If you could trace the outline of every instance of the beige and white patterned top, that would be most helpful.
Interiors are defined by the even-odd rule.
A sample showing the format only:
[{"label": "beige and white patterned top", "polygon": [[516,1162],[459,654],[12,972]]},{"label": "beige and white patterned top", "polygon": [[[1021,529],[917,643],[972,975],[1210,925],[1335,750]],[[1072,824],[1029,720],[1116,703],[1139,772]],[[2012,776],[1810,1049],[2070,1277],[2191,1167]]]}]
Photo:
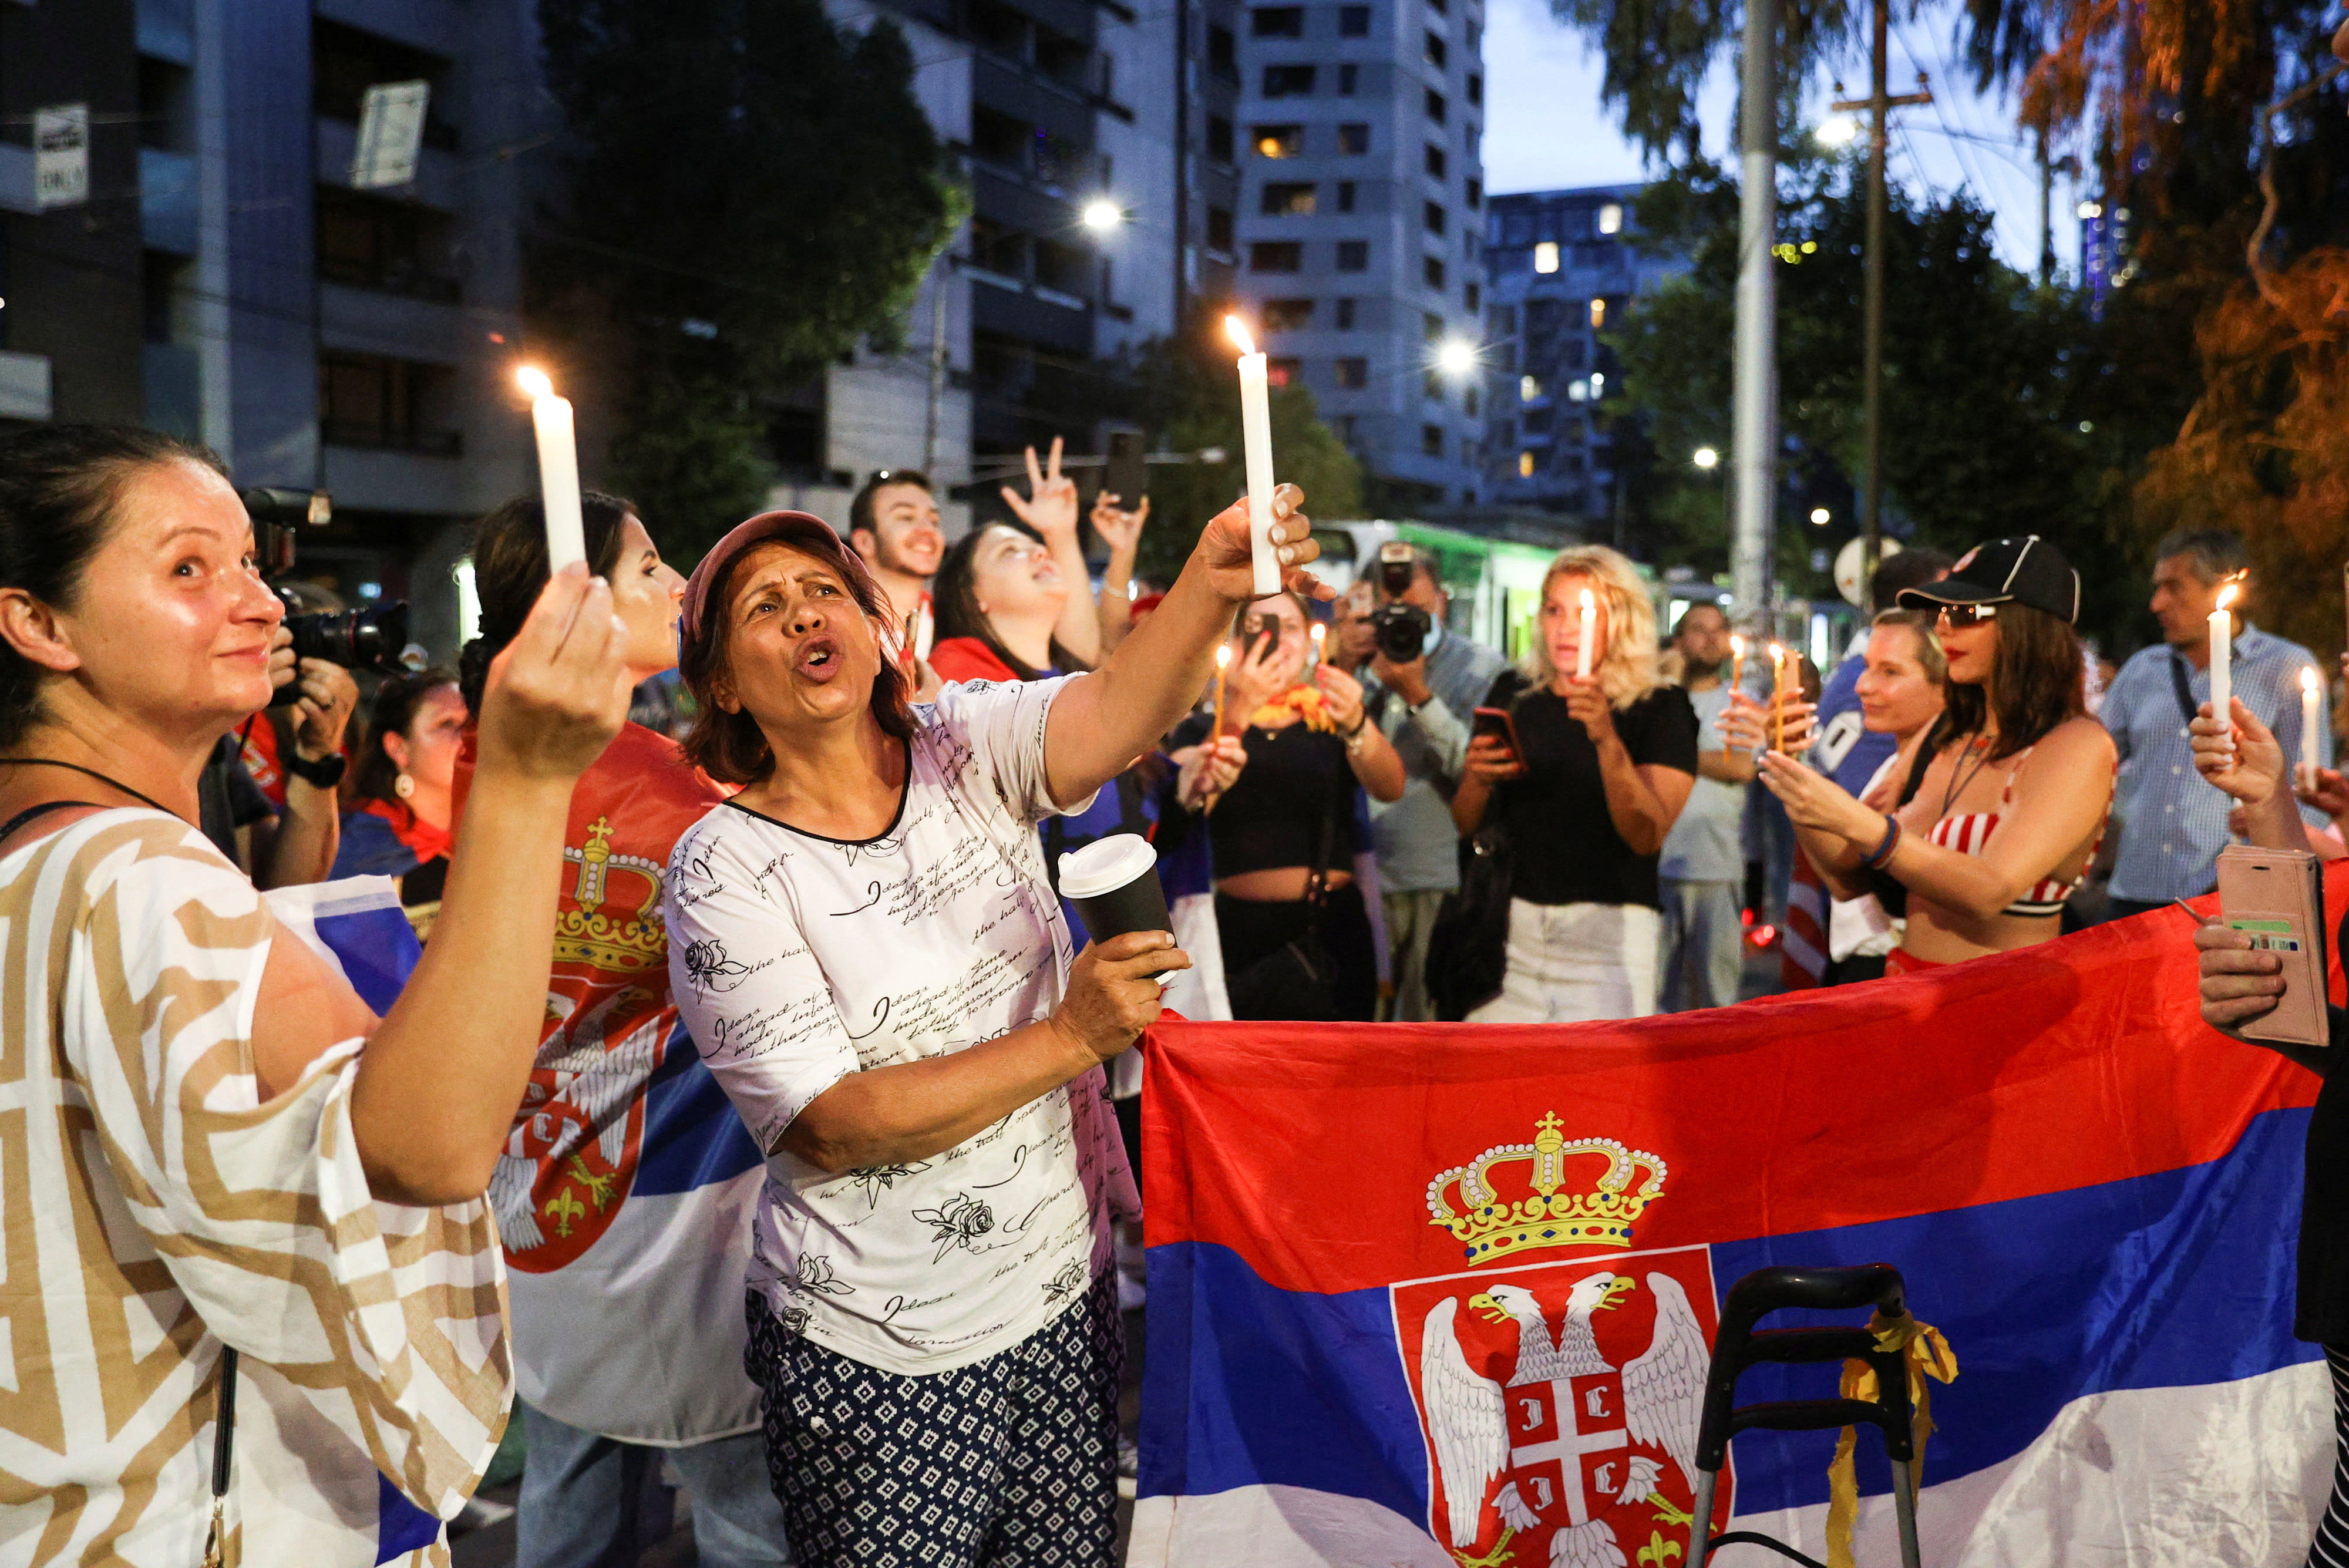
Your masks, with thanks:
[{"label": "beige and white patterned top", "polygon": [[[0,1561],[194,1568],[205,1541],[222,1342],[242,1352],[228,1562],[362,1568],[378,1562],[378,1520],[405,1512],[384,1485],[445,1520],[472,1490],[502,1430],[510,1387],[499,1243],[484,1204],[417,1210],[373,1201],[354,1144],[348,1109],[360,1040],[330,1048],[293,1088],[260,1105],[249,1054],[252,1023],[272,941],[302,939],[199,834],[157,811],[99,812],[0,857]],[[449,1561],[437,1541],[388,1557],[419,1568]]]}]

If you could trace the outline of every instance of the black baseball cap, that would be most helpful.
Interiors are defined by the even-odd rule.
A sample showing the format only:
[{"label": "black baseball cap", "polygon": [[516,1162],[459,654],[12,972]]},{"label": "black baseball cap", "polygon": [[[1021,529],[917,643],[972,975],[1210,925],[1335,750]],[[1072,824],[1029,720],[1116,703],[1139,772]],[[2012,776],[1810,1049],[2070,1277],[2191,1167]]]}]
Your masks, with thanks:
[{"label": "black baseball cap", "polygon": [[1961,557],[1946,577],[1901,591],[1897,597],[1899,607],[1931,611],[1942,606],[2017,604],[2034,608],[2072,625],[2076,622],[2080,596],[2079,576],[2055,546],[2037,535],[1998,539],[1974,547]]}]

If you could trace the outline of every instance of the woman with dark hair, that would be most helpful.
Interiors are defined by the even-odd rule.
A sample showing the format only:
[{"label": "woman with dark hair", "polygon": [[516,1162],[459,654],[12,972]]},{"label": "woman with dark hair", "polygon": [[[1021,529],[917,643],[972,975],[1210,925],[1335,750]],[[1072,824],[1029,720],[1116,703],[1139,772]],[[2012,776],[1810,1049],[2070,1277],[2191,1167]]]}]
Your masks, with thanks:
[{"label": "woman with dark hair", "polygon": [[1367,722],[1361,682],[1331,666],[1310,667],[1309,618],[1299,597],[1286,593],[1246,605],[1235,632],[1219,734],[1210,736],[1215,716],[1193,716],[1174,737],[1186,753],[1210,740],[1241,747],[1238,775],[1211,802],[1198,802],[1213,846],[1216,917],[1232,1015],[1241,1019],[1372,1019],[1378,989],[1376,944],[1367,906],[1354,873],[1356,851],[1368,846],[1360,804],[1364,791],[1383,803],[1400,799],[1405,781],[1402,762],[1379,726]]},{"label": "woman with dark hair", "polygon": [[[768,1159],[750,1275],[750,1370],[763,1387],[769,1465],[800,1562],[819,1568],[905,1561],[942,1568],[1050,1562],[1104,1568],[1114,1560],[1119,1324],[1111,1267],[1112,1217],[1133,1211],[1133,1187],[1102,1072],[1161,1012],[1160,974],[1189,965],[1166,931],[1130,931],[1076,954],[1041,863],[1036,825],[1084,804],[1186,711],[1211,674],[1211,655],[1252,581],[1245,505],[1209,521],[1176,586],[1093,672],[1040,681],[947,684],[935,704],[909,704],[888,605],[861,563],[818,518],[771,512],[735,528],[697,566],[684,606],[681,672],[699,708],[685,750],[715,777],[744,787],[678,840],[665,893],[672,981],[685,1022]],[[1270,531],[1284,564],[1300,567],[1317,554],[1294,486],[1281,486]]]},{"label": "woman with dark hair", "polygon": [[454,774],[467,715],[454,670],[435,669],[390,676],[382,682],[370,707],[368,729],[351,788],[358,805],[344,816],[333,876],[383,875],[400,878],[402,903],[419,924],[419,934],[429,934],[429,911],[441,898],[451,836]]},{"label": "woman with dark hair", "polygon": [[215,743],[271,700],[270,648],[284,609],[255,570],[251,520],[214,456],[150,431],[66,424],[0,438],[0,923],[16,934],[0,965],[0,996],[46,999],[0,1015],[0,1093],[16,1108],[6,1139],[11,1397],[0,1409],[0,1535],[43,1562],[189,1565],[214,1548],[234,1561],[335,1568],[447,1561],[440,1520],[455,1514],[495,1449],[511,1388],[492,1219],[480,1199],[521,1098],[553,948],[551,894],[562,809],[575,779],[616,730],[628,696],[609,589],[575,568],[548,586],[485,679],[473,815],[453,850],[437,941],[378,1022],[333,961],[301,937],[195,827],[198,775]]},{"label": "woman with dark hair", "polygon": [[[759,1175],[758,1154],[676,1023],[665,929],[656,912],[669,855],[679,835],[723,795],[665,736],[630,722],[582,778],[569,803],[554,919],[555,948],[535,1064],[489,1191],[509,1262],[516,1367],[529,1449],[517,1515],[517,1568],[634,1561],[637,1507],[649,1473],[667,1459],[691,1492],[698,1560],[723,1568],[779,1568],[791,1561],[779,1509],[766,1485],[755,1387],[742,1373],[743,1323],[709,1306],[740,1298]],[[630,502],[594,493],[582,499],[589,565],[610,583],[632,684],[672,669],[683,578],[665,563]],[[463,651],[468,672],[488,667],[547,574],[542,505],[528,497],[504,504],[478,524],[473,557],[482,636]],[[472,752],[469,732],[457,778],[460,815]]]},{"label": "woman with dark hair", "polygon": [[1074,588],[1040,537],[1025,522],[996,521],[974,530],[947,548],[932,587],[939,637],[931,652],[930,663],[942,680],[1030,680],[1083,671],[1090,665],[1061,642],[1056,628]]},{"label": "woman with dark hair", "polygon": [[2094,859],[2112,799],[2116,751],[2107,732],[2085,711],[2083,653],[2073,628],[2078,607],[2078,576],[2051,544],[2031,536],[1993,541],[1968,553],[1946,578],[1901,591],[1901,607],[1934,613],[1946,665],[1945,710],[1918,750],[1896,804],[1860,801],[1796,758],[1777,751],[1760,757],[1761,782],[1785,805],[1816,865],[1837,898],[1890,894],[1887,908],[1905,898],[1906,924],[1899,944],[1887,955],[1887,973],[1899,974],[2034,944],[2059,935],[2061,911]]}]

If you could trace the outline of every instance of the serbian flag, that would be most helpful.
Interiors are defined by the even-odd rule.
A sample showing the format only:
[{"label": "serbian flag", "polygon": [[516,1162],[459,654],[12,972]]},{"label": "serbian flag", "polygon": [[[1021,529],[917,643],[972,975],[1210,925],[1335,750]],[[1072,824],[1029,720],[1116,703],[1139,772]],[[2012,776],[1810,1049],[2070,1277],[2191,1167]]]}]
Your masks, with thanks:
[{"label": "serbian flag", "polygon": [[[1933,1395],[1920,1516],[1925,1560],[1941,1568],[2072,1564],[2299,1564],[2307,1550],[2333,1463],[2330,1395],[2319,1351],[2291,1337],[2302,1147],[2316,1079],[2199,1023],[2189,924],[2164,910],[2010,954],[1898,979],[1631,1023],[1549,1026],[1168,1024],[1152,1032],[1143,1115],[1151,1299],[1133,1563],[1188,1567],[1411,1564],[1411,1568],[1675,1568],[1692,1543],[1696,1423],[1718,1303],[1737,1279],[1764,1266],[1889,1262],[1904,1274],[1911,1311],[1945,1335],[1961,1370]],[[1713,1526],[1759,1528],[1822,1558],[1833,1433],[1751,1434],[1734,1440]],[[1857,1561],[1898,1562],[1881,1441],[1859,1437]],[[1833,1393],[1835,1367],[1764,1368],[1740,1383],[1740,1402]]]}]

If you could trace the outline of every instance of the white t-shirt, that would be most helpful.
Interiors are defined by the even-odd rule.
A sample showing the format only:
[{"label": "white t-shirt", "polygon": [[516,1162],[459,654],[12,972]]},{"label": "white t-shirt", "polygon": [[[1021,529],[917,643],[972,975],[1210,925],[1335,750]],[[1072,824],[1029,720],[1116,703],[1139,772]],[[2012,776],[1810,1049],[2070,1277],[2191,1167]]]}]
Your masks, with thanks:
[{"label": "white t-shirt", "polygon": [[781,1133],[808,1104],[849,1074],[953,1053],[1045,1018],[1063,995],[1072,948],[1045,874],[1034,824],[1053,813],[1044,763],[1045,715],[1064,681],[949,684],[934,705],[917,706],[905,798],[884,836],[853,844],[800,831],[730,804],[714,808],[677,842],[664,897],[674,996],[706,1062],[769,1157],[747,1282],[785,1324],[827,1349],[885,1371],[910,1376],[950,1370],[1010,1348],[1078,1300],[1110,1256],[1112,1215],[1139,1211],[1102,1074],[1098,1068],[1019,1109],[967,1142],[926,1159],[830,1175],[777,1147]]}]

